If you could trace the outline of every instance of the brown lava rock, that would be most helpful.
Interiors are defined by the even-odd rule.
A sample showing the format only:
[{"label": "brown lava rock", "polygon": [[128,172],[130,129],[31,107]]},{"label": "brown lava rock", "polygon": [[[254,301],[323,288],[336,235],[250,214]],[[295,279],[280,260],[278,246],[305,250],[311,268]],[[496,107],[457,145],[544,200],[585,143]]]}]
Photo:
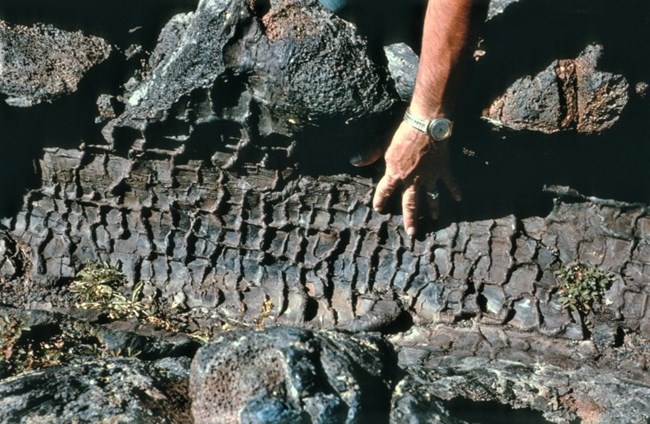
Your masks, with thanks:
[{"label": "brown lava rock", "polygon": [[99,37],[85,35],[79,31],[75,32],[64,31],[47,24],[35,24],[31,26],[14,25],[0,20],[0,69],[2,73],[0,80],[0,92],[8,96],[5,101],[11,106],[28,107],[44,102],[50,102],[61,96],[76,91],[79,82],[89,69],[107,59],[111,52],[111,46]]}]

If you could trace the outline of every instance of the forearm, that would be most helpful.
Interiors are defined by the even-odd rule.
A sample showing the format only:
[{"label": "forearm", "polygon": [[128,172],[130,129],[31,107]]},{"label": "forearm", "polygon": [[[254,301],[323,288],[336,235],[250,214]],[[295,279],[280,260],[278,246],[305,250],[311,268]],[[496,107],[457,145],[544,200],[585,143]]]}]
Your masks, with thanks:
[{"label": "forearm", "polygon": [[410,107],[412,112],[418,116],[430,119],[435,117],[448,116],[454,99],[452,95],[458,72],[458,66],[469,37],[473,0],[429,0],[426,13],[423,33],[422,48],[415,87]]}]

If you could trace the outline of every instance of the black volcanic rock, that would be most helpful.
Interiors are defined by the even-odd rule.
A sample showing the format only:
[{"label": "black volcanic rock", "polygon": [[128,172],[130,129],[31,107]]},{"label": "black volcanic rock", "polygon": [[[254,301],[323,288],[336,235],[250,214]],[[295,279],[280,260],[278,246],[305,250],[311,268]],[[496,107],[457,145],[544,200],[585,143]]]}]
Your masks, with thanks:
[{"label": "black volcanic rock", "polygon": [[337,119],[341,124],[378,116],[387,111],[397,97],[390,88],[385,72],[369,59],[365,41],[357,35],[353,26],[318,6],[316,0],[274,0],[251,7],[256,2],[215,0],[203,0],[195,12],[176,16],[164,28],[148,65],[149,71],[141,81],[131,81],[125,96],[126,111],[104,129],[107,140],[113,140],[113,132],[120,127],[134,128],[143,133],[154,123],[174,119],[189,125],[226,118],[243,122],[254,118],[260,134],[291,134],[325,120]]},{"label": "black volcanic rock", "polygon": [[535,76],[526,76],[514,82],[503,95],[498,98],[483,112],[483,117],[494,125],[507,127],[516,130],[527,130],[551,133],[567,130],[574,130],[580,133],[591,134],[601,132],[610,128],[617,122],[628,101],[629,84],[623,76],[597,70],[597,64],[604,48],[599,45],[590,45],[576,59],[564,59],[555,61],[544,70]]}]

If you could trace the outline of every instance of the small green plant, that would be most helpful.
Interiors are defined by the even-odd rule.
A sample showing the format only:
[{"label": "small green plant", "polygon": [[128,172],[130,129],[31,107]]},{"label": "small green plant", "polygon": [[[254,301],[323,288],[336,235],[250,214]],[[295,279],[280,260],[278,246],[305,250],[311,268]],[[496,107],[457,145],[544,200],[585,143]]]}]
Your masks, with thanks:
[{"label": "small green plant", "polygon": [[77,307],[84,309],[96,309],[104,312],[111,319],[144,318],[153,315],[152,306],[141,302],[143,283],[136,284],[128,298],[122,293],[127,283],[125,276],[118,270],[105,263],[92,263],[85,266],[77,275],[71,285],[70,290],[77,295]]},{"label": "small green plant", "polygon": [[605,273],[595,268],[582,264],[574,264],[565,267],[557,273],[560,284],[560,293],[562,297],[562,304],[564,308],[585,311],[590,310],[595,302],[600,302],[606,289],[610,283],[610,277]]},{"label": "small green plant", "polygon": [[28,331],[30,329],[13,317],[0,316],[0,351],[1,359],[8,360],[14,355],[16,346],[24,332]]},{"label": "small green plant", "polygon": [[155,298],[151,296],[147,297],[143,294],[144,282],[139,282],[135,284],[130,294],[125,294],[127,282],[126,277],[117,269],[105,263],[94,262],[87,265],[79,271],[69,289],[77,296],[76,306],[82,309],[93,309],[101,311],[110,319],[115,320],[135,318],[172,332],[181,331],[178,325],[162,315]]}]

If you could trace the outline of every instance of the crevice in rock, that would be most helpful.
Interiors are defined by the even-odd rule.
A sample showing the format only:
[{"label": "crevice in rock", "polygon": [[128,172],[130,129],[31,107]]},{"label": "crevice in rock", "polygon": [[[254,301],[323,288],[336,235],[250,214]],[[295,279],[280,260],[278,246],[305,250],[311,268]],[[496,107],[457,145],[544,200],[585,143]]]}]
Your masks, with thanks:
[{"label": "crevice in rock", "polygon": [[576,71],[576,63],[572,60],[559,60],[555,67],[556,74],[560,83],[558,84],[559,92],[559,102],[561,122],[559,124],[560,128],[568,130],[576,128],[578,117],[578,85]]}]

